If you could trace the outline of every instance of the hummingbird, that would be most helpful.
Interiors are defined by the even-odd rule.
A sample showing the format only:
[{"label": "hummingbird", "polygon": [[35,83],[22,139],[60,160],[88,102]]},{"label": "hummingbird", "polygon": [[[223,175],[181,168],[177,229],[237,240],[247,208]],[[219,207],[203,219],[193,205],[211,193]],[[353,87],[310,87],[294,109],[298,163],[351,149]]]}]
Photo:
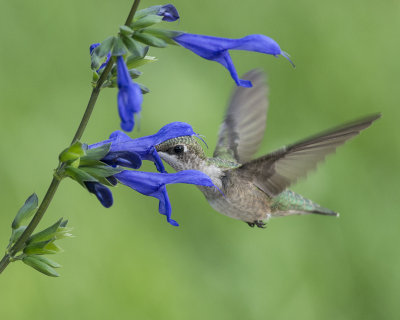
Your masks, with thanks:
[{"label": "hummingbird", "polygon": [[361,130],[368,128],[371,124],[381,116],[380,113],[367,116],[326,131],[289,145],[256,159],[251,159],[258,149],[265,132],[269,102],[267,98],[268,90],[263,72],[257,69],[249,71],[243,78],[252,82],[253,88],[238,87],[234,89],[223,122],[220,127],[217,145],[212,157],[207,157],[196,137],[186,136],[170,139],[156,146],[156,150],[161,158],[177,171],[193,169],[201,171],[209,176],[217,188],[198,186],[205,196],[211,206],[217,211],[232,218],[244,221],[251,227],[264,228],[268,220],[272,217],[295,215],[316,214],[331,216],[338,216],[337,212],[328,209],[292,191],[287,188],[296,182],[299,178],[303,178],[339,146],[359,134]]}]

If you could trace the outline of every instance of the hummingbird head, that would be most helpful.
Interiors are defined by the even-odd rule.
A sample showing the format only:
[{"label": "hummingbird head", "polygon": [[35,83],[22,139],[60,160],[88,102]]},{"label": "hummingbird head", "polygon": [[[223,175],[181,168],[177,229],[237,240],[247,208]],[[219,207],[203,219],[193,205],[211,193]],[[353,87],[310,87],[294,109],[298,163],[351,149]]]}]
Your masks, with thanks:
[{"label": "hummingbird head", "polygon": [[183,136],[167,140],[160,144],[155,146],[156,149],[161,159],[168,163],[169,165],[177,171],[194,169],[196,170],[200,170],[205,162],[207,158],[201,146],[196,138],[192,136]]}]

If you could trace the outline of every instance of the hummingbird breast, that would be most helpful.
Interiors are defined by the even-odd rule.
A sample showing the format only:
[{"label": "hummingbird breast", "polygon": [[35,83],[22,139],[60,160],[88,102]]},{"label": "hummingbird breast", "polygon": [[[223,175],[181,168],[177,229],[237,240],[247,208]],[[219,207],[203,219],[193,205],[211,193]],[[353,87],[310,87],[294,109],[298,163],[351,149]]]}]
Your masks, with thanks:
[{"label": "hummingbird breast", "polygon": [[211,206],[217,211],[232,218],[248,222],[252,222],[258,220],[263,220],[269,217],[270,209],[270,202],[268,196],[249,181],[244,181],[235,175],[230,174],[226,170],[220,179],[221,183],[220,191],[210,188],[199,186],[199,188],[203,193]]}]

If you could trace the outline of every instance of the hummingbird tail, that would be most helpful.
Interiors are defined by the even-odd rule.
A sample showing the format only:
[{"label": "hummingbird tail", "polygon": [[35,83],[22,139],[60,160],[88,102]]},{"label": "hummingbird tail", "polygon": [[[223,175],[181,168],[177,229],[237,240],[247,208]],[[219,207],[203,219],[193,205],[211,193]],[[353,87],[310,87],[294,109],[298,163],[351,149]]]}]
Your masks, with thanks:
[{"label": "hummingbird tail", "polygon": [[335,216],[339,216],[339,213],[333,211],[329,209],[325,208],[319,206],[318,208],[312,211],[308,211],[307,213],[311,213],[325,215]]},{"label": "hummingbird tail", "polygon": [[289,190],[286,190],[273,199],[274,201],[271,207],[273,216],[284,216],[298,214],[318,214],[332,216],[339,216],[339,214],[329,209],[325,208],[314,202],[310,200],[305,198],[298,194]]}]

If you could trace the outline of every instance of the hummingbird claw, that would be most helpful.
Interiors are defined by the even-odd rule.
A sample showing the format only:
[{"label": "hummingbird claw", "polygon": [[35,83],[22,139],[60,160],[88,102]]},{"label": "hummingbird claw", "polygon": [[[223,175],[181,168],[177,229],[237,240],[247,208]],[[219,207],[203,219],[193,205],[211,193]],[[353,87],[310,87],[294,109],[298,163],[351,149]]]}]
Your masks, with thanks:
[{"label": "hummingbird claw", "polygon": [[262,229],[266,228],[266,223],[265,223],[261,220],[257,220],[252,222],[247,222],[247,223],[250,227],[254,228],[254,226],[257,226],[259,228],[264,228]]}]

